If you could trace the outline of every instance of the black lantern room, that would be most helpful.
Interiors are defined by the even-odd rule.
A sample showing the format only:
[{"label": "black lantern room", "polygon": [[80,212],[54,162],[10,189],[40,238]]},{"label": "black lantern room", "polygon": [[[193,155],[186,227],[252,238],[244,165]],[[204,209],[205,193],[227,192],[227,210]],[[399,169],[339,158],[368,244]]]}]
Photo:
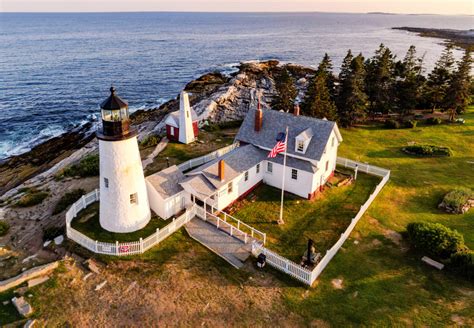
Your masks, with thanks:
[{"label": "black lantern room", "polygon": [[99,139],[112,141],[128,139],[137,135],[136,129],[130,128],[130,124],[128,108],[128,103],[116,95],[113,85],[110,89],[111,94],[106,100],[101,103],[102,128],[97,132],[97,136]]}]

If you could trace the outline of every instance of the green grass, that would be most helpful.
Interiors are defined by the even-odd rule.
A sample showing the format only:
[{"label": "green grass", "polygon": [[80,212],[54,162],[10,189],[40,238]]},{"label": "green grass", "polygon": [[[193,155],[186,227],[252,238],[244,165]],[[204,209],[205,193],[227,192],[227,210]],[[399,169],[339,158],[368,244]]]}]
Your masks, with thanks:
[{"label": "green grass", "polygon": [[[335,187],[325,190],[321,196],[314,200],[310,201],[291,194],[285,194],[284,208],[283,215],[285,224],[278,226],[277,221],[279,217],[281,190],[265,185],[259,187],[245,199],[234,206],[238,208],[232,215],[261,231],[267,233],[267,247],[298,263],[307,247],[307,242],[309,238],[313,239],[316,251],[324,255],[327,250],[331,248],[345,230],[359,210],[360,206],[366,201],[379,182],[379,178],[363,174],[359,174],[356,182],[347,186]],[[255,201],[251,200],[255,197]]]},{"label": "green grass", "polygon": [[155,215],[153,215],[149,223],[142,229],[138,231],[130,233],[115,233],[104,230],[100,225],[99,216],[99,203],[97,202],[79,212],[77,217],[72,221],[71,226],[75,229],[91,238],[91,239],[104,242],[110,242],[112,243],[116,241],[123,242],[128,242],[139,241],[140,238],[145,238],[155,233],[157,228],[162,228],[171,222],[171,220],[166,221]]},{"label": "green grass", "polygon": [[[1,293],[0,294],[0,326],[14,322],[18,320],[23,319],[22,318],[19,314],[14,306],[11,302],[11,299],[15,296],[12,289],[11,290]],[[3,305],[4,300],[5,301],[10,301],[7,305]]]},{"label": "green grass", "polygon": [[[320,319],[335,327],[351,327],[358,326],[379,327],[430,326],[437,327],[453,325],[452,315],[461,316],[467,326],[472,326],[474,315],[474,284],[451,274],[445,270],[439,272],[420,261],[421,255],[404,249],[405,245],[396,245],[383,234],[388,228],[402,233],[408,223],[417,221],[441,223],[463,234],[466,244],[474,249],[474,209],[463,215],[447,214],[436,207],[446,193],[458,187],[473,187],[474,180],[474,158],[474,108],[472,107],[463,117],[467,123],[463,125],[444,124],[404,130],[388,130],[380,126],[367,126],[341,130],[344,140],[339,149],[340,156],[374,164],[391,170],[391,178],[359,223],[350,237],[319,278],[314,289],[310,289],[306,297],[301,297],[305,289],[298,287],[287,287],[284,297],[290,309],[310,321]],[[400,149],[410,142],[447,145],[453,150],[453,156],[441,158],[416,158],[403,153]],[[344,289],[338,291],[332,287],[331,279],[343,278]],[[358,244],[353,243],[355,239],[359,240]]]}]

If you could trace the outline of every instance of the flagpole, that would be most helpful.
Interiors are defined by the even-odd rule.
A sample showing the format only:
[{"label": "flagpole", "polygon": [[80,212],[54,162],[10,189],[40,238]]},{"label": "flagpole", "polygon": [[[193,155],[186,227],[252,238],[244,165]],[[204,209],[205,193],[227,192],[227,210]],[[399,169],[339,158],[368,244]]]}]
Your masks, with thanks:
[{"label": "flagpole", "polygon": [[282,183],[281,192],[281,198],[280,215],[278,223],[280,224],[284,224],[283,215],[283,211],[284,193],[285,181],[286,161],[288,142],[288,126],[286,127],[285,136],[285,147],[283,165]]}]

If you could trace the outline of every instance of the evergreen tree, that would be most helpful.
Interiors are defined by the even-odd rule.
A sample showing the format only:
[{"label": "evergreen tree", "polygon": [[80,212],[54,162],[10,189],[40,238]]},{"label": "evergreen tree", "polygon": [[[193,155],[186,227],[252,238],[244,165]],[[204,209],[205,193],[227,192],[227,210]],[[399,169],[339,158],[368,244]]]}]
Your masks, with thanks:
[{"label": "evergreen tree", "polygon": [[306,95],[304,102],[305,105],[303,113],[308,116],[310,116],[322,119],[325,118],[329,120],[336,120],[337,116],[337,110],[334,102],[331,98],[329,90],[327,86],[327,75],[323,72],[318,72],[315,77],[311,81],[307,91],[311,91],[311,93]]},{"label": "evergreen tree", "polygon": [[446,96],[443,102],[443,109],[447,110],[450,114],[450,119],[453,121],[456,115],[464,112],[470,102],[470,97],[471,77],[470,73],[472,62],[470,50],[466,49],[463,57],[458,63],[458,68],[454,73],[447,91]]},{"label": "evergreen tree", "polygon": [[326,52],[323,58],[323,59],[319,65],[318,64],[317,74],[324,74],[326,77],[326,83],[327,89],[328,89],[332,100],[334,101],[336,96],[336,92],[335,85],[336,79],[333,73],[333,67],[332,62],[328,54]]},{"label": "evergreen tree", "polygon": [[340,123],[344,126],[352,126],[356,121],[365,117],[367,106],[367,96],[364,90],[365,84],[365,76],[364,59],[361,53],[357,57],[353,58],[351,52],[349,51],[344,60],[339,77],[340,81],[340,88],[338,106],[338,114]]},{"label": "evergreen tree", "polygon": [[450,45],[447,45],[438,61],[436,62],[435,66],[430,74],[429,73],[426,89],[426,95],[427,101],[434,111],[437,107],[442,107],[452,78],[455,63],[452,50],[454,46]]},{"label": "evergreen tree", "polygon": [[286,68],[283,68],[276,78],[276,83],[277,95],[274,99],[272,104],[273,109],[277,110],[290,111],[293,109],[295,100],[297,93],[294,80],[291,76]]},{"label": "evergreen tree", "polygon": [[385,47],[384,44],[380,44],[379,49],[377,49],[374,56],[365,62],[367,76],[366,79],[366,87],[369,103],[369,112],[373,113],[378,112],[388,113],[392,108],[394,103],[395,81],[395,57],[392,53],[389,48]]},{"label": "evergreen tree", "polygon": [[403,117],[418,105],[421,95],[422,87],[425,80],[424,76],[422,74],[422,67],[423,59],[416,56],[416,48],[412,45],[408,50],[404,59],[399,65],[398,74],[398,80],[396,83],[397,105],[400,116]]}]

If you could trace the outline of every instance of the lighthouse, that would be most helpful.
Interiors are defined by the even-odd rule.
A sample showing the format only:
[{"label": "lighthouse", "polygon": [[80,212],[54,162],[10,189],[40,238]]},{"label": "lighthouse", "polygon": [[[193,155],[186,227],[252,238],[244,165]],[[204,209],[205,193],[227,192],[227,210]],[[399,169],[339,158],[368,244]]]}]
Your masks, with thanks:
[{"label": "lighthouse", "polygon": [[193,142],[195,139],[193,124],[193,118],[192,120],[191,110],[190,106],[188,93],[182,90],[180,97],[179,123],[179,142],[186,144]]},{"label": "lighthouse", "polygon": [[143,170],[137,140],[137,131],[130,127],[128,104],[116,94],[115,88],[111,87],[109,97],[101,103],[102,126],[97,132],[97,137],[99,141],[100,173],[100,224],[104,229],[112,232],[123,233],[136,231],[147,225],[151,216]]}]

